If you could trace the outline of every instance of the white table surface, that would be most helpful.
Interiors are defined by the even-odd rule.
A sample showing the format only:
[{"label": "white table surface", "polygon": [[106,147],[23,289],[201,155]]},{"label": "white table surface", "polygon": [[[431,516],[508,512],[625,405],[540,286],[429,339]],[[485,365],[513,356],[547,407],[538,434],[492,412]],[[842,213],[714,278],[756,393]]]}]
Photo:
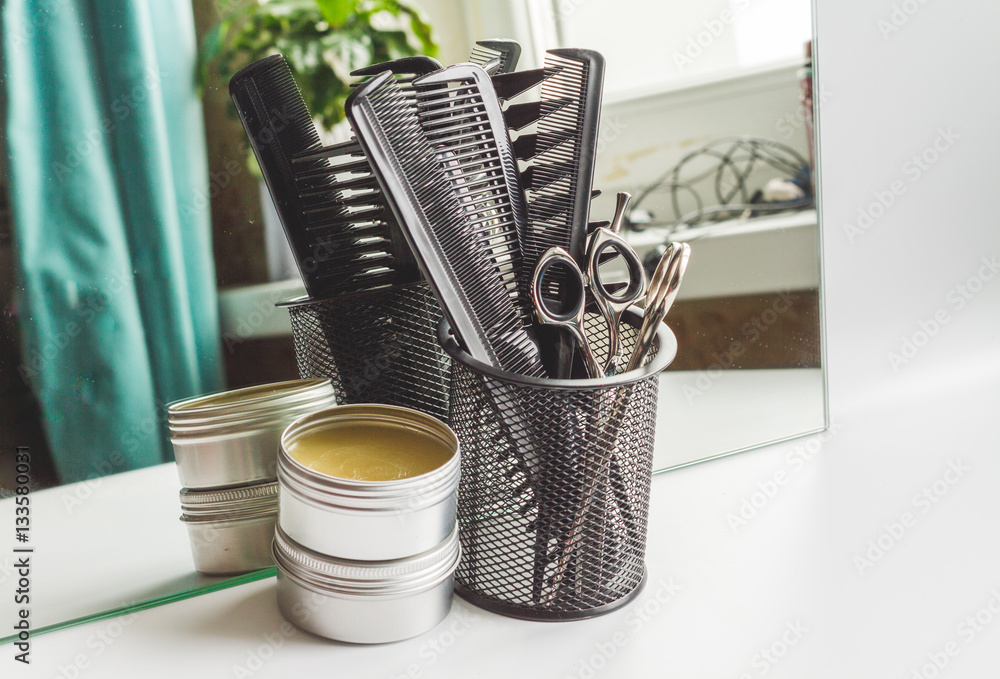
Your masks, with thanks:
[{"label": "white table surface", "polygon": [[[33,493],[31,497],[32,521],[31,545],[37,545],[32,568],[32,625],[34,629],[146,601],[226,579],[202,576],[194,572],[186,528],[178,519],[180,512],[178,497],[179,480],[172,463]],[[654,470],[683,464],[752,443],[761,444],[823,426],[822,373],[818,370],[736,370],[722,373],[695,398],[683,388],[697,383],[699,372],[674,372],[661,375]],[[7,547],[0,557],[0,584],[12,582],[14,555]],[[0,500],[0,526],[14,525],[14,499]],[[13,616],[12,601],[0,598],[0,621]],[[725,427],[714,421],[725,414]],[[3,630],[0,639],[12,634]]]},{"label": "white table surface", "polygon": [[[947,662],[969,677],[978,669],[1000,667],[1000,618],[970,639],[960,624],[989,605],[1000,580],[1000,546],[988,521],[1000,516],[1000,457],[995,455],[996,386],[1000,368],[996,365],[937,391],[906,386],[870,392],[837,409],[833,433],[776,445],[655,477],[648,550],[649,585],[643,595],[628,608],[594,620],[570,623],[531,623],[484,613],[458,599],[443,624],[412,641],[369,647],[335,644],[285,627],[274,602],[274,580],[268,579],[127,616],[40,636],[33,640],[31,676],[168,677],[290,676],[401,677],[529,677],[634,676],[725,677],[764,676],[779,677],[908,677],[950,642],[960,651]],[[872,566],[859,569],[855,559],[906,511],[915,519]],[[916,503],[917,494],[948,476],[953,463],[969,469],[933,503]],[[743,526],[731,522],[745,501],[759,505]],[[758,493],[777,477],[785,480],[764,503]],[[4,646],[0,666],[13,667],[13,646]],[[82,568],[101,568],[107,564],[78,564]],[[593,676],[587,670],[603,663]]]},{"label": "white table surface", "polygon": [[[179,521],[180,509],[178,494],[180,486],[175,465],[171,463],[31,493],[31,545],[35,548],[32,561],[32,625],[37,628],[158,597],[217,580],[195,573],[185,526]],[[14,557],[5,538],[0,560],[0,588],[5,592],[14,579],[10,569]],[[0,502],[0,527],[14,526],[14,502],[9,499]],[[6,595],[0,602],[0,614],[5,622],[13,605]],[[4,626],[0,638],[12,633]]]}]

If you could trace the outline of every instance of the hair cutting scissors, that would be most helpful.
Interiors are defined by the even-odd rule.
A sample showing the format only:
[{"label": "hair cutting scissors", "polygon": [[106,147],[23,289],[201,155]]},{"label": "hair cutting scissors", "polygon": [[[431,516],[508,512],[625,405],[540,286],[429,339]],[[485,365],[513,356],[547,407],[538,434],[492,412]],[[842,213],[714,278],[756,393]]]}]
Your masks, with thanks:
[{"label": "hair cutting scissors", "polygon": [[[603,377],[622,368],[627,360],[622,354],[619,328],[622,316],[627,309],[644,297],[646,290],[646,278],[643,265],[635,250],[618,234],[630,196],[626,193],[619,193],[615,216],[610,227],[598,227],[590,237],[585,257],[584,271],[565,249],[558,247],[549,248],[538,260],[531,282],[530,292],[537,319],[542,324],[560,327],[573,334],[582,350],[584,362],[591,378]],[[607,324],[609,344],[607,357],[603,364],[596,357],[588,339],[585,320],[588,293]],[[616,254],[623,259],[628,272],[628,279],[624,287],[606,283],[602,278],[600,265],[613,259]],[[561,299],[557,302],[545,294],[548,286],[557,285]]]}]

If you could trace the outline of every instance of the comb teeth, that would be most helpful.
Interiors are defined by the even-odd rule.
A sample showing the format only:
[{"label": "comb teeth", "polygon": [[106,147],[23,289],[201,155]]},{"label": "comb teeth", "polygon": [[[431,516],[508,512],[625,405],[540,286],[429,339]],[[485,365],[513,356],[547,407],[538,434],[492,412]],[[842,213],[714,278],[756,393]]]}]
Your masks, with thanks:
[{"label": "comb teeth", "polygon": [[[504,113],[504,117],[509,129],[516,131],[524,128],[533,123],[537,122],[543,113],[543,102],[539,101],[508,105]],[[571,102],[568,98],[545,103],[549,111],[556,110]]]},{"label": "comb teeth", "polygon": [[[478,40],[472,51],[469,61],[478,66],[482,67],[490,75],[509,73],[515,70],[520,57],[521,49],[520,44],[514,40],[504,39]],[[497,62],[492,69],[488,67],[495,61]]]},{"label": "comb teeth", "polygon": [[[347,112],[379,178],[388,201],[405,228],[404,233],[414,250],[451,326],[474,357],[502,369],[538,376],[545,374],[534,343],[503,279],[494,273],[501,265],[490,239],[496,223],[504,218],[506,207],[500,195],[504,177],[494,158],[495,142],[490,139],[486,112],[469,109],[455,119],[471,119],[481,147],[477,154],[461,162],[450,148],[456,138],[433,142],[424,134],[416,109],[426,110],[441,104],[442,95],[436,79],[427,82],[427,89],[417,87],[417,104],[407,98],[388,73],[373,79],[348,97]],[[454,172],[473,164],[478,173]],[[476,188],[492,185],[493,189]]]},{"label": "comb teeth", "polygon": [[526,226],[526,209],[512,146],[504,128],[501,111],[488,79],[481,77],[481,72],[465,66],[455,66],[423,79],[416,84],[418,113],[425,135],[447,170],[447,177],[466,211],[466,216],[476,233],[481,246],[492,253],[493,269],[504,285],[515,304],[524,326],[530,325],[531,307],[527,296],[523,294],[521,239]]},{"label": "comb teeth", "polygon": [[[526,268],[532,270],[544,252],[554,246],[563,247],[578,263],[583,264],[592,187],[604,69],[604,60],[598,53],[586,50],[560,49],[547,52],[544,70],[546,77],[542,83],[536,141],[524,142],[524,153],[535,152],[530,165],[521,176],[528,198],[528,226],[522,246]],[[568,377],[572,369],[574,342],[562,332],[552,344],[555,348],[546,358],[556,377]],[[565,295],[566,271],[554,271],[550,283],[542,293],[548,300],[559,303]]]},{"label": "comb teeth", "polygon": [[230,92],[265,179],[309,295],[315,298],[416,280],[420,275],[408,252],[390,238],[392,224],[380,194],[374,190],[371,169],[357,141],[324,147],[285,59],[279,54],[250,64],[231,79]]},{"label": "comb teeth", "polygon": [[543,68],[495,75],[491,78],[497,96],[500,101],[511,99],[538,85],[554,74]]},{"label": "comb teeth", "polygon": [[564,248],[578,261],[582,263],[592,186],[604,61],[597,53],[580,50],[551,50],[546,57],[545,71],[552,74],[542,84],[541,118],[538,123],[538,138],[539,152],[527,174],[525,185],[529,193],[529,225],[524,246],[526,266],[533,267],[543,252],[555,244]]}]

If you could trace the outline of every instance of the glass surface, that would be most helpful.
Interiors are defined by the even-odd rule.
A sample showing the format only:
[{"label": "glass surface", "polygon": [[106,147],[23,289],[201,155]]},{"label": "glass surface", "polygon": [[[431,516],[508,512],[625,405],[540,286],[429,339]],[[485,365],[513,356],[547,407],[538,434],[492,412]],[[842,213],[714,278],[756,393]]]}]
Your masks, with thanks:
[{"label": "glass surface", "polygon": [[[664,471],[817,431],[827,425],[822,359],[819,229],[815,210],[798,210],[760,217],[744,211],[727,219],[678,226],[678,221],[735,185],[731,173],[709,179],[699,200],[661,179],[697,148],[721,139],[749,136],[776,140],[806,160],[812,155],[812,131],[800,99],[805,61],[786,63],[792,46],[809,36],[800,36],[808,0],[796,0],[782,36],[780,53],[766,51],[777,42],[751,34],[777,8],[776,2],[654,3],[660,20],[650,21],[641,4],[616,3],[615,30],[593,16],[605,3],[527,1],[526,5],[556,10],[527,13],[536,24],[517,37],[525,48],[523,68],[554,43],[537,45],[539,35],[604,52],[609,64],[594,185],[604,194],[593,202],[592,219],[610,219],[617,190],[633,193],[633,207],[647,213],[649,226],[625,232],[639,254],[655,263],[657,249],[668,240],[690,241],[694,250],[682,293],[667,319],[682,345],[675,365],[661,376],[654,469]],[[100,467],[86,480],[32,492],[34,561],[33,634],[118,615],[273,575],[274,568],[234,577],[205,577],[194,572],[185,526],[179,522],[178,479],[172,463],[109,475]],[[288,258],[279,233],[273,230],[274,211],[249,165],[241,126],[228,112],[226,84],[215,79],[205,85],[204,98],[210,184],[200,195],[181,200],[180,209],[211,209],[217,280],[223,290],[220,319],[229,388],[296,377],[286,312],[273,304],[296,295],[297,284],[265,283],[290,271],[272,264]],[[462,61],[476,39],[496,37],[493,23],[469,35],[463,12],[476,14],[473,0],[440,0],[429,7],[443,47],[442,62]],[[735,11],[748,4],[746,22],[722,22],[721,33],[683,70],[674,57],[728,6]],[[218,3],[194,0],[199,37],[217,20]],[[4,283],[14,289],[10,239],[0,238]],[[14,524],[15,498],[0,499],[0,527],[5,535]],[[786,175],[762,165],[753,169],[753,189]],[[13,577],[11,551],[2,540],[0,583]],[[12,495],[14,483],[2,464],[4,495]],[[671,21],[670,12],[684,6],[684,22]],[[665,90],[666,75],[685,75]],[[0,168],[5,174],[10,161],[4,156]],[[242,312],[226,306],[236,299]],[[11,459],[12,448],[0,452]]]},{"label": "glass surface", "polygon": [[667,85],[695,76],[763,66],[801,57],[803,44],[811,37],[811,17],[808,3],[801,0],[705,0],[695,3],[684,0],[634,0],[627,5],[629,11],[621,11],[622,3],[615,0],[592,0],[582,3],[560,2],[554,3],[554,18],[563,44],[592,46],[606,56],[608,82],[604,91],[612,96],[624,91]]}]

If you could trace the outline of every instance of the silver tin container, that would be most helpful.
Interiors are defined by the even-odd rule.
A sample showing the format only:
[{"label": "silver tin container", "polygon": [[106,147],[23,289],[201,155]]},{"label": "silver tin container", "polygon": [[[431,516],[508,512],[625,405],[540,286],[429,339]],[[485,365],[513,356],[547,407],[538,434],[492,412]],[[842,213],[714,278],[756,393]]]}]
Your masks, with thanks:
[{"label": "silver tin container", "polygon": [[335,405],[335,394],[330,380],[313,379],[273,383],[191,398],[168,405],[168,423],[181,486],[191,489],[231,486],[276,480],[277,451],[281,435],[288,424],[304,414]]},{"label": "silver tin container", "polygon": [[212,575],[244,573],[272,566],[271,544],[274,535],[278,506],[277,482],[235,488],[212,490],[181,489],[180,494],[182,513],[181,520],[187,526],[195,567],[199,572]]},{"label": "silver tin container", "polygon": [[390,561],[368,562],[337,559],[308,550],[292,540],[278,528],[275,535],[273,550],[277,573],[277,598],[279,609],[290,622],[307,631],[329,639],[354,643],[385,643],[414,637],[431,629],[446,617],[450,609],[453,592],[453,574],[460,560],[458,529],[456,523],[447,538],[430,550],[412,557]]},{"label": "silver tin container", "polygon": [[[459,441],[449,427],[431,416],[406,408],[384,405],[363,404],[341,406],[308,415],[291,424],[282,436],[278,458],[279,526],[293,540],[311,550],[344,559],[369,560],[397,559],[424,552],[439,544],[449,536],[456,522],[456,493],[460,472]],[[345,421],[416,430],[439,441],[451,454],[443,465],[422,475],[391,481],[362,481],[337,478],[311,470],[289,456],[287,447],[301,437]]]}]

